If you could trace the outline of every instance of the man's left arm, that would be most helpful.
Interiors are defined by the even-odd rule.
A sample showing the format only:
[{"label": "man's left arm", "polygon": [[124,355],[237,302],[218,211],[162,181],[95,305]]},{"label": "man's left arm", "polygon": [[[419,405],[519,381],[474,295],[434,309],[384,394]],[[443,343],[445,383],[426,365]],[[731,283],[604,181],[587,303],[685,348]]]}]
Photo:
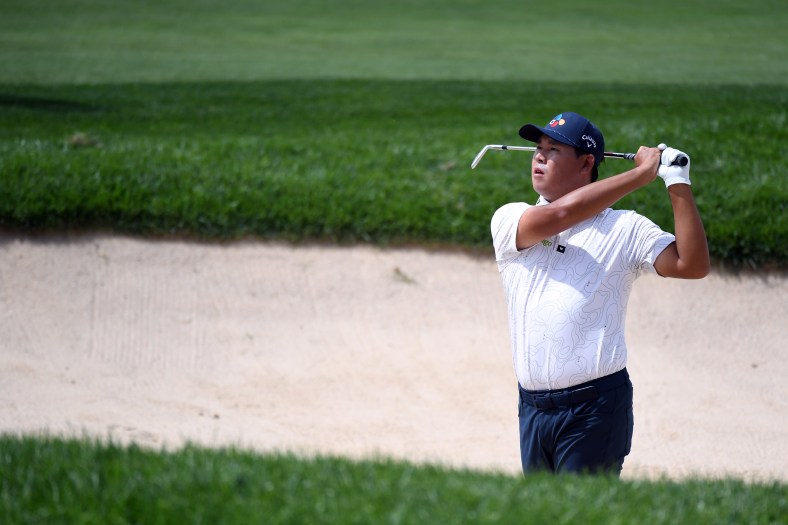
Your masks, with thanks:
[{"label": "man's left arm", "polygon": [[655,260],[654,267],[661,276],[692,279],[699,279],[708,275],[710,268],[709,252],[704,227],[693,196],[689,179],[689,163],[684,167],[672,166],[671,163],[680,152],[668,147],[663,153],[663,162],[659,170],[659,176],[665,180],[673,209],[675,228],[675,242],[666,247]]}]

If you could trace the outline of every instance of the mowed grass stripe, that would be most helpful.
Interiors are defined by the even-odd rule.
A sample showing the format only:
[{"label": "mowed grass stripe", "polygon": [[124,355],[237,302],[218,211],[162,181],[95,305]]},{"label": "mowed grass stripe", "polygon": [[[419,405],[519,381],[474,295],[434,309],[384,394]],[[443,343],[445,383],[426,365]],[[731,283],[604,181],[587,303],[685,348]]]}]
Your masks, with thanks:
[{"label": "mowed grass stripe", "polygon": [[56,6],[45,0],[6,0],[0,4],[0,83],[108,83],[226,80],[238,81],[307,78],[433,79],[690,84],[761,84],[784,85],[788,82],[788,50],[784,28],[788,26],[788,10],[780,0],[753,0],[749,2],[665,0],[656,5],[620,0],[591,3],[581,0],[546,2],[451,0],[373,2],[362,0],[290,0],[286,2],[251,0],[171,0],[142,4],[133,0],[60,0]]}]

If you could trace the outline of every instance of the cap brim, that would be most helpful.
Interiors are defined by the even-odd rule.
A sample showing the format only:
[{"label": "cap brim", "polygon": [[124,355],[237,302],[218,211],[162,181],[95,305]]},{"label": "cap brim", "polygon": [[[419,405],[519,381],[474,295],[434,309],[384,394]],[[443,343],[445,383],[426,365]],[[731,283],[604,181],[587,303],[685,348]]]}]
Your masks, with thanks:
[{"label": "cap brim", "polygon": [[519,129],[519,135],[524,139],[533,142],[538,142],[539,138],[545,133],[545,130],[533,124],[526,124]]},{"label": "cap brim", "polygon": [[542,128],[533,124],[526,124],[520,128],[519,135],[524,139],[533,142],[538,142],[541,136],[545,135],[561,143],[575,147],[579,147],[578,145],[568,139],[567,137],[548,128]]}]

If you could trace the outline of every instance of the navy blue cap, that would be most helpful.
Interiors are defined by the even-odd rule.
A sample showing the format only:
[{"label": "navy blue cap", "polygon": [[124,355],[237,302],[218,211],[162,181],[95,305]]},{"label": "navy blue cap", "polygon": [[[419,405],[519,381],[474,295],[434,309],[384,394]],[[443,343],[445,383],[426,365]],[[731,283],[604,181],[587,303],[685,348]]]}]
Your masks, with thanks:
[{"label": "navy blue cap", "polygon": [[604,139],[600,130],[586,118],[576,113],[570,112],[564,112],[554,117],[544,128],[531,124],[524,125],[519,131],[519,135],[526,140],[536,143],[543,134],[561,143],[573,146],[583,151],[594,155],[596,167],[604,160]]}]

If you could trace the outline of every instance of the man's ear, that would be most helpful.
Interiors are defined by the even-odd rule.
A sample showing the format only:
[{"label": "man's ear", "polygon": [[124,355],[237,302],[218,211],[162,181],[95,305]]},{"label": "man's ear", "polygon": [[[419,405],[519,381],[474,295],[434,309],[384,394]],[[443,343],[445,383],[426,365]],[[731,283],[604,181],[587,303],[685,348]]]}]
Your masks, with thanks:
[{"label": "man's ear", "polygon": [[595,163],[595,158],[593,154],[588,154],[584,156],[584,161],[581,167],[581,172],[585,175],[587,175],[590,181],[592,176],[593,170]]}]

